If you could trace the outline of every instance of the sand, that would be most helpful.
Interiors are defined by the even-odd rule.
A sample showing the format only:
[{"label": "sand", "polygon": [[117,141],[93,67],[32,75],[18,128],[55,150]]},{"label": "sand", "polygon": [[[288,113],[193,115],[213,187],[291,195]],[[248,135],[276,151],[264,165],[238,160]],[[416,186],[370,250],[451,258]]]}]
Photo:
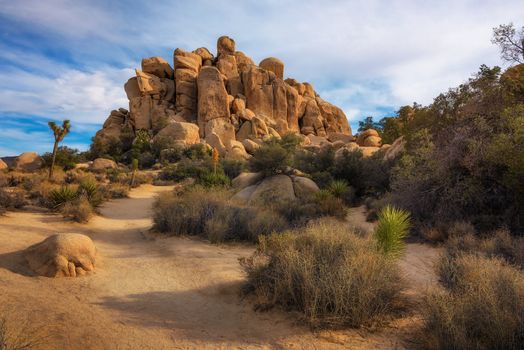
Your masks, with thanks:
[{"label": "sand", "polygon": [[[418,322],[416,316],[409,316],[394,322],[380,331],[354,330],[313,332],[308,328],[296,322],[294,315],[276,310],[265,312],[255,312],[249,300],[242,300],[238,294],[245,277],[238,263],[238,258],[250,256],[254,249],[252,245],[230,244],[216,245],[197,239],[174,237],[156,237],[148,232],[152,224],[150,209],[156,195],[172,188],[146,185],[132,191],[129,198],[108,202],[101,209],[101,215],[94,218],[86,225],[71,223],[54,214],[34,212],[10,212],[0,219],[0,315],[28,321],[28,328],[22,330],[29,335],[38,328],[49,336],[35,349],[349,349],[401,349],[413,347],[407,337]],[[100,255],[96,273],[86,277],[53,279],[33,276],[26,266],[21,254],[22,250],[52,234],[62,232],[77,232],[91,236]],[[413,295],[419,295],[427,286],[436,283],[431,266],[438,253],[436,249],[418,244],[410,244],[406,255],[401,263],[407,277]],[[352,215],[353,220],[362,220],[363,211]]]}]

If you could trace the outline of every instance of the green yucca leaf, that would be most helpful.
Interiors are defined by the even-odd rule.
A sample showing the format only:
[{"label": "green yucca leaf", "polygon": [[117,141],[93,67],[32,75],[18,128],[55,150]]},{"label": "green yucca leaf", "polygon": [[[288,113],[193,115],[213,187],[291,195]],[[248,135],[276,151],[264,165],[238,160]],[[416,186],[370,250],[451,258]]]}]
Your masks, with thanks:
[{"label": "green yucca leaf", "polygon": [[395,258],[399,257],[403,253],[405,246],[404,238],[407,236],[410,226],[410,215],[407,211],[388,205],[381,210],[378,216],[378,225],[374,233],[374,237],[377,243],[378,248],[385,254]]},{"label": "green yucca leaf", "polygon": [[78,188],[78,196],[82,195],[86,197],[91,205],[95,207],[99,206],[103,200],[101,193],[100,193],[98,184],[94,181],[90,180],[86,180],[81,182]]},{"label": "green yucca leaf", "polygon": [[63,186],[62,188],[56,189],[51,190],[48,197],[51,207],[55,209],[63,205],[68,202],[70,202],[76,199],[78,195],[76,190],[68,186]]},{"label": "green yucca leaf", "polygon": [[332,181],[328,187],[328,191],[329,191],[336,197],[340,197],[345,193],[348,191],[348,185],[345,181],[341,180],[334,180],[336,181]]}]

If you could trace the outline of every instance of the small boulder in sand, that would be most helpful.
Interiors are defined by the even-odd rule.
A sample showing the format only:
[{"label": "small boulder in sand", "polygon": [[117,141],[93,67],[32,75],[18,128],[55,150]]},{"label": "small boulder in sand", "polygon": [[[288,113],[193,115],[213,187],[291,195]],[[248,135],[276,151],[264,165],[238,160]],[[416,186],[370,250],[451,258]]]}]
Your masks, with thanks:
[{"label": "small boulder in sand", "polygon": [[49,277],[74,277],[84,275],[94,270],[95,263],[96,249],[91,239],[87,236],[75,233],[63,233],[52,235],[39,243],[27,248],[24,254],[30,268],[39,275]]}]

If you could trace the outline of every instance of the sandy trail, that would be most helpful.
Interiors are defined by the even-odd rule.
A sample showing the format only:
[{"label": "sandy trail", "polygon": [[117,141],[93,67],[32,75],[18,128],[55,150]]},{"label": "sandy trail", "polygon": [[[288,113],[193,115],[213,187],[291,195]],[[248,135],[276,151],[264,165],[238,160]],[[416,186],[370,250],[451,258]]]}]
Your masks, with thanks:
[{"label": "sandy trail", "polygon": [[[244,277],[237,258],[249,256],[253,251],[253,246],[230,244],[219,246],[187,238],[152,238],[146,233],[151,226],[151,208],[155,195],[172,188],[146,185],[132,191],[129,198],[111,201],[103,206],[100,216],[95,217],[87,226],[66,222],[58,215],[30,212],[14,212],[0,218],[0,313],[24,315],[35,328],[43,324],[50,336],[41,349],[345,349],[401,349],[407,346],[398,336],[404,332],[398,324],[375,333],[353,330],[312,332],[304,326],[294,324],[292,315],[276,311],[261,313],[253,311],[249,302],[240,300],[238,292]],[[100,257],[96,273],[86,277],[54,279],[33,276],[26,268],[21,255],[22,250],[52,234],[61,232],[77,232],[89,235],[97,246]],[[404,263],[408,270],[414,270],[409,266],[425,266],[427,252],[411,245]],[[428,271],[421,267],[415,274],[414,279],[426,284]]]}]

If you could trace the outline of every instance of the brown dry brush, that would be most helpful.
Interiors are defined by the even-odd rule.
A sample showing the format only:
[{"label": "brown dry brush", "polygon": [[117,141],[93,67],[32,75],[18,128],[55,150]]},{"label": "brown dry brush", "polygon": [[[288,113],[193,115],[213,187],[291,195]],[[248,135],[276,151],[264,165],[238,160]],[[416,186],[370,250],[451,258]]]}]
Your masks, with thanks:
[{"label": "brown dry brush", "polygon": [[[438,265],[438,272],[441,280],[446,289],[430,291],[424,301],[424,326],[421,334],[426,347],[432,349],[520,349],[524,348],[524,278],[522,272],[499,256],[481,250],[469,251],[476,244],[473,237],[471,236],[461,242],[455,242],[449,246]],[[497,241],[496,237],[490,241]]]},{"label": "brown dry brush", "polygon": [[306,323],[313,327],[339,327],[344,326],[355,327],[375,325],[389,319],[404,307],[401,293],[403,286],[401,275],[396,261],[379,252],[374,241],[368,238],[364,238],[342,229],[339,222],[323,219],[297,231],[260,237],[259,249],[252,258],[240,260],[249,278],[244,293],[253,295],[258,309],[268,309],[277,306],[287,310],[299,312]]}]

